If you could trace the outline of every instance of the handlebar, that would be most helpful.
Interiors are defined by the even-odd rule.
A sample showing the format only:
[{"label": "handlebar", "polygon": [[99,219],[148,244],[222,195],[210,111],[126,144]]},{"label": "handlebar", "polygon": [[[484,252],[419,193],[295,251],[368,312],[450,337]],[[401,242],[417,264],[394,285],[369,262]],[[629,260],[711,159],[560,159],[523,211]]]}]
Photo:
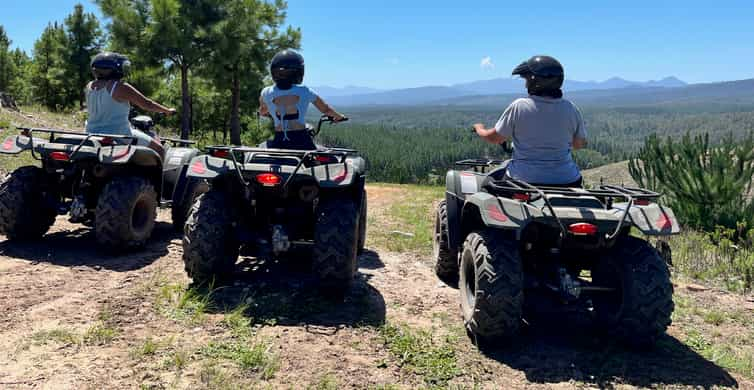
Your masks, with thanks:
[{"label": "handlebar", "polygon": [[336,123],[345,122],[349,120],[349,118],[348,117],[344,117],[340,120],[336,120],[332,117],[327,115],[322,115],[320,118],[316,129],[312,135],[315,136],[319,134],[323,123]]},{"label": "handlebar", "polygon": [[[504,153],[511,154],[512,154],[514,150],[512,145],[509,141],[505,141],[500,144],[500,146]],[[476,134],[476,129],[472,126],[470,130],[472,134]]]}]

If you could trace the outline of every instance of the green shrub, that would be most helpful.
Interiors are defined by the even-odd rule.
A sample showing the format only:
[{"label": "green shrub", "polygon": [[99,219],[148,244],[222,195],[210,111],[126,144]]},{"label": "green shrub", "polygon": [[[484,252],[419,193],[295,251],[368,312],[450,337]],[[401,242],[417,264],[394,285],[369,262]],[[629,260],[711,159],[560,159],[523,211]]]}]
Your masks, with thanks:
[{"label": "green shrub", "polygon": [[731,134],[721,140],[719,144],[712,146],[709,141],[709,134],[692,137],[687,134],[678,143],[669,138],[664,143],[655,135],[648,137],[644,146],[629,164],[630,174],[639,185],[664,193],[663,201],[671,207],[685,225],[711,232],[718,226],[736,230],[745,237],[754,226],[754,203],[749,195],[754,174],[754,138],[751,133],[745,138],[737,141]]}]

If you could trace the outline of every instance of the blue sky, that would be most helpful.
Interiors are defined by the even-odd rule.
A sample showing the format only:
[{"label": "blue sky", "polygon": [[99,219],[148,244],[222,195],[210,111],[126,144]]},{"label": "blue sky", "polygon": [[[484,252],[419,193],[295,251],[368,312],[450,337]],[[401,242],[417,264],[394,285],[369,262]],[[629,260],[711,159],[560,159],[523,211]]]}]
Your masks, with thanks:
[{"label": "blue sky", "polygon": [[[587,0],[557,1],[446,1],[442,0],[362,1],[289,0],[288,22],[303,29],[303,52],[307,61],[307,83],[311,85],[357,85],[384,88],[442,85],[488,78],[507,77],[514,66],[531,55],[541,53],[556,56],[565,65],[568,78],[579,80],[602,80],[614,76],[635,80],[647,80],[673,75],[690,82],[701,82],[750,78],[754,76],[754,5],[751,0],[731,1],[636,1],[624,2]],[[64,19],[77,0],[0,0],[0,21],[16,45],[29,50],[48,21]],[[96,7],[89,1],[83,1],[87,9],[96,11]]]}]

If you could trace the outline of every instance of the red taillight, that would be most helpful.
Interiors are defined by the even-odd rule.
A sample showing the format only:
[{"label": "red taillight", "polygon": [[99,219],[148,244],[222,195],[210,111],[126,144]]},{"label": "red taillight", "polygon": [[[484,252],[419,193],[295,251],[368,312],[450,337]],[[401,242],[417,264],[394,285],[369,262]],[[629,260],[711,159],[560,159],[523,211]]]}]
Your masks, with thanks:
[{"label": "red taillight", "polygon": [[57,151],[49,153],[50,158],[56,161],[63,161],[65,162],[70,161],[70,157],[67,153],[58,151]]},{"label": "red taillight", "polygon": [[572,234],[581,236],[588,235],[595,235],[598,231],[598,226],[588,223],[576,223],[569,226],[569,230]]},{"label": "red taillight", "polygon": [[651,202],[647,199],[635,199],[634,201],[634,205],[641,206],[648,206],[650,203]]},{"label": "red taillight", "polygon": [[280,176],[272,173],[263,173],[256,176],[257,181],[264,186],[275,186],[280,184],[282,180]]},{"label": "red taillight", "polygon": [[198,160],[193,163],[192,163],[190,168],[192,172],[196,174],[201,174],[199,175],[206,173],[206,168],[202,160]]},{"label": "red taillight", "polygon": [[508,218],[502,211],[495,203],[490,203],[486,206],[486,210],[489,217],[499,222],[507,222]]},{"label": "red taillight", "polygon": [[105,146],[109,146],[113,144],[113,139],[109,137],[104,137],[100,140],[100,144]]},{"label": "red taillight", "polygon": [[213,157],[222,158],[227,158],[231,155],[230,154],[228,150],[214,150],[210,153]]},{"label": "red taillight", "polygon": [[324,155],[317,155],[313,158],[320,163],[326,164],[330,163],[334,163],[338,161],[336,157]]},{"label": "red taillight", "polygon": [[13,148],[14,144],[14,140],[13,138],[9,138],[5,140],[2,146],[3,149],[6,150],[10,150]]},{"label": "red taillight", "polygon": [[512,197],[513,197],[513,199],[524,202],[526,202],[530,200],[530,195],[527,193],[514,193]]}]

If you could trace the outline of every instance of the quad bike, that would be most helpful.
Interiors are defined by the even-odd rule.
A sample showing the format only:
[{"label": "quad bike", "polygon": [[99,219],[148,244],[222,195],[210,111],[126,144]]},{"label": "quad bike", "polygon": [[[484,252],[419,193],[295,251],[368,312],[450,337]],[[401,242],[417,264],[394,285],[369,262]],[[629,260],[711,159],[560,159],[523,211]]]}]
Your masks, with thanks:
[{"label": "quad bike", "polygon": [[532,322],[529,314],[543,311],[568,312],[590,316],[598,330],[633,345],[650,346],[665,332],[671,321],[673,289],[667,264],[655,248],[646,241],[631,234],[633,228],[648,236],[664,236],[679,233],[679,225],[672,210],[656,203],[660,194],[645,189],[603,185],[595,189],[545,187],[532,185],[506,176],[506,164],[499,160],[464,160],[456,163],[458,168],[448,172],[446,178],[446,199],[437,207],[434,236],[435,272],[448,285],[459,286],[462,316],[469,336],[480,347],[512,340],[525,322]]},{"label": "quad bike", "polygon": [[[0,154],[15,155],[28,150],[41,166],[24,166],[9,174],[0,186],[0,232],[12,240],[25,240],[38,238],[44,235],[54,222],[56,215],[70,214],[70,221],[94,227],[98,244],[111,249],[137,247],[146,243],[154,228],[157,205],[174,205],[174,224],[182,225],[193,193],[201,191],[202,183],[182,179],[190,159],[198,154],[198,149],[189,147],[194,141],[161,138],[169,144],[163,156],[151,148],[135,144],[135,137],[105,134],[94,134],[51,129],[19,128],[21,135],[7,137],[0,147]],[[130,120],[135,127],[150,134],[154,124],[152,119],[146,116],[138,116]],[[183,216],[177,214],[177,210],[184,210]],[[38,138],[41,133],[50,137]]]},{"label": "quad bike", "polygon": [[[190,164],[188,177],[208,181],[211,188],[196,201],[186,224],[183,243],[185,268],[189,276],[198,284],[231,278],[239,255],[254,256],[258,258],[278,258],[297,248],[308,250],[312,255],[312,268],[320,283],[323,292],[340,296],[348,290],[357,268],[357,252],[363,250],[366,231],[365,161],[355,150],[338,148],[319,147],[315,150],[290,150],[255,147],[213,146],[207,148],[209,155],[195,157]],[[310,129],[311,135],[316,137],[323,123],[333,122],[332,118],[322,116],[316,130]]]}]

